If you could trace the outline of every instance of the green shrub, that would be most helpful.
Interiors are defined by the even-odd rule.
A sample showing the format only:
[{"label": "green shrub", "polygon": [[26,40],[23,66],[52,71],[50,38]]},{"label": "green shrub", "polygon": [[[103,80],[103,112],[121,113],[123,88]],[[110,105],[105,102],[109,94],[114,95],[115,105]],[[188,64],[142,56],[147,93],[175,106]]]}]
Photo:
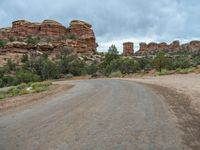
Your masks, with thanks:
[{"label": "green shrub", "polygon": [[40,92],[47,91],[50,85],[52,85],[52,83],[50,82],[46,82],[44,83],[32,83],[31,86],[33,91],[37,93]]},{"label": "green shrub", "polygon": [[67,36],[67,39],[75,40],[79,39],[77,35],[73,34],[71,34]]},{"label": "green shrub", "polygon": [[23,83],[17,86],[13,87],[7,91],[6,92],[0,91],[0,99],[3,99],[7,97],[12,97],[20,95],[35,93],[42,92],[48,90],[49,86],[53,84],[49,82],[44,82],[46,83],[28,83],[30,84]]},{"label": "green shrub", "polygon": [[123,77],[123,73],[122,75],[121,71],[116,71],[118,72],[113,72],[108,76],[111,78]]},{"label": "green shrub", "polygon": [[40,37],[36,37],[28,36],[27,41],[26,39],[26,43],[35,45],[39,43],[40,41]]},{"label": "green shrub", "polygon": [[161,72],[158,73],[158,75],[162,76],[163,75],[167,75],[172,74],[166,69],[162,69]]},{"label": "green shrub", "polygon": [[1,77],[0,79],[0,88],[4,87],[4,83]]},{"label": "green shrub", "polygon": [[74,60],[70,65],[69,69],[69,73],[73,74],[75,76],[85,75],[87,71],[86,70],[86,66],[85,68],[86,64],[84,62],[77,59],[78,60]]},{"label": "green shrub", "polygon": [[185,69],[180,68],[176,69],[176,72],[180,74],[187,74],[195,71],[196,68],[195,67],[191,67],[189,68],[183,68]]},{"label": "green shrub", "polygon": [[3,82],[3,87],[6,86],[13,86],[18,84],[18,79],[17,81],[16,77],[12,76],[5,76],[2,78]]},{"label": "green shrub", "polygon": [[43,63],[41,72],[41,76],[43,80],[51,79],[55,79],[59,78],[59,70],[56,64],[48,60],[47,61]]},{"label": "green shrub", "polygon": [[23,83],[36,82],[40,81],[40,77],[37,75],[27,71],[23,70],[20,71],[19,70],[16,74],[16,77],[19,83]]},{"label": "green shrub", "polygon": [[154,67],[156,67],[154,68],[160,72],[163,70],[161,69],[165,69],[169,68],[170,62],[170,58],[167,56],[166,55],[164,52],[158,52],[156,55],[156,56],[153,60],[152,62]]},{"label": "green shrub", "polygon": [[185,57],[181,57],[183,56],[177,58],[176,56],[172,61],[171,64],[171,69],[173,69],[182,68],[180,69],[189,68],[191,66],[190,59],[191,58]]},{"label": "green shrub", "polygon": [[24,63],[25,63],[29,61],[29,58],[27,54],[24,54],[21,59],[21,62]]},{"label": "green shrub", "polygon": [[5,73],[6,72],[4,67],[0,67],[0,78],[3,78]]},{"label": "green shrub", "polygon": [[127,58],[123,59],[123,60],[121,64],[120,70],[123,74],[136,73],[139,69],[139,65],[137,61],[136,61],[132,58]]},{"label": "green shrub", "polygon": [[87,74],[91,75],[96,74],[96,73],[98,70],[98,65],[96,63],[92,63],[92,64],[87,66],[86,71],[87,69]]},{"label": "green shrub", "polygon": [[5,92],[1,92],[0,90],[0,100],[4,99],[5,97],[6,99],[6,93]]},{"label": "green shrub", "polygon": [[6,40],[0,40],[0,47],[2,47],[6,46],[7,42]]},{"label": "green shrub", "polygon": [[12,71],[16,71],[16,64],[10,59],[8,59],[6,65],[4,66],[8,72]]},{"label": "green shrub", "polygon": [[69,79],[73,78],[73,76],[70,72],[68,75],[67,73],[64,77],[64,78]]},{"label": "green shrub", "polygon": [[146,58],[139,58],[141,59],[137,59],[139,60],[137,61],[140,69],[145,71],[149,71],[151,67],[150,62],[150,60]]}]

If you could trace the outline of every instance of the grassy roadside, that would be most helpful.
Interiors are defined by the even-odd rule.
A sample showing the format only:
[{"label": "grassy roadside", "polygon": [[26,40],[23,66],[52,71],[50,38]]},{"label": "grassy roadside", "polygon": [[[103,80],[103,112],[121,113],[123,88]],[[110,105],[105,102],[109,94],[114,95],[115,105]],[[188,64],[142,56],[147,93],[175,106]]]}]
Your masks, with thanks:
[{"label": "grassy roadside", "polygon": [[21,95],[36,93],[37,93],[41,92],[46,91],[48,90],[50,85],[52,85],[52,83],[50,82],[39,82],[35,83],[27,83],[29,84],[23,83],[17,86],[11,87],[10,89],[6,90],[4,90],[0,91],[0,101],[4,100],[5,98],[18,96]]}]

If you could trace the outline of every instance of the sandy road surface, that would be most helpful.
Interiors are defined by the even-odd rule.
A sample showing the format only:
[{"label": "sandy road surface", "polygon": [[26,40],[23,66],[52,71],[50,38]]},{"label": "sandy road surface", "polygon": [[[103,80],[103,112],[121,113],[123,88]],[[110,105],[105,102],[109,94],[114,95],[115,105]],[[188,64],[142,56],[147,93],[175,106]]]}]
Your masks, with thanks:
[{"label": "sandy road surface", "polygon": [[[87,81],[69,81],[76,85],[65,93],[59,96],[50,98],[49,101],[16,111],[14,113],[0,114],[0,150],[84,150],[179,150],[184,149],[182,144],[181,135],[181,131],[176,127],[175,118],[169,111],[168,105],[164,103],[161,97],[155,94],[150,88],[130,81],[108,80],[89,80]],[[61,82],[59,83],[63,84],[66,82]]]}]

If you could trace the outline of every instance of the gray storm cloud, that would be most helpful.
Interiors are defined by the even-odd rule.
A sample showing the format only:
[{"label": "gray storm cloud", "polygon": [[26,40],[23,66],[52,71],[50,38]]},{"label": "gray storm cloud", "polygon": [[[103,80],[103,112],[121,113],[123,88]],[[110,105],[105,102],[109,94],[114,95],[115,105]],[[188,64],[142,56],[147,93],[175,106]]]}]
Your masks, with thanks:
[{"label": "gray storm cloud", "polygon": [[156,40],[154,41],[165,41],[167,42],[175,39],[188,40],[200,38],[200,3],[196,0],[156,0],[152,1],[146,0],[84,0],[14,0],[0,0],[0,27],[10,26],[13,20],[24,19],[32,21],[40,21],[48,18],[56,20],[67,26],[70,21],[74,19],[79,19],[87,21],[92,24],[96,34],[98,42],[99,42],[102,48],[113,42],[115,44],[120,44],[120,42],[127,40],[133,40],[136,42]]}]

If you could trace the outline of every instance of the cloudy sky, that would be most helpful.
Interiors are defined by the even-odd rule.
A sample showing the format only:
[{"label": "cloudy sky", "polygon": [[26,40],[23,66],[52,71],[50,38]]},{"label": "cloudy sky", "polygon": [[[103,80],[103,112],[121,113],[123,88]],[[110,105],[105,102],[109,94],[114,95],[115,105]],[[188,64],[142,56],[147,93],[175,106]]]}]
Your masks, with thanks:
[{"label": "cloudy sky", "polygon": [[11,26],[12,20],[25,19],[32,21],[41,21],[45,19],[53,19],[58,21],[67,26],[71,20],[76,19],[84,20],[92,24],[99,44],[99,51],[105,50],[112,44],[116,44],[119,50],[121,50],[122,41],[134,41],[136,50],[138,47],[138,42],[149,42],[153,41],[158,42],[163,41],[168,42],[179,39],[182,42],[186,42],[195,39],[200,39],[200,4],[199,0],[128,0],[0,0],[0,27],[4,27]]}]

